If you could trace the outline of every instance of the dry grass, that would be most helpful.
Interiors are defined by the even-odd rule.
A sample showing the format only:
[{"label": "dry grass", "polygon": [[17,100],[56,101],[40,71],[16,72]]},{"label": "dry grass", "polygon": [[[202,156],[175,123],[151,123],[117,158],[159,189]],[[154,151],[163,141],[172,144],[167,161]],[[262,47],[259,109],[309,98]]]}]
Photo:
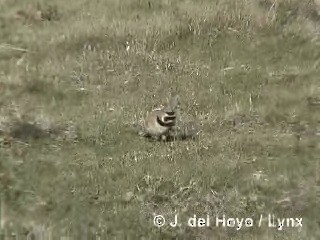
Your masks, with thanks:
[{"label": "dry grass", "polygon": [[[320,235],[319,210],[320,191],[319,164],[320,145],[319,18],[316,1],[279,0],[275,1],[221,1],[148,1],[144,0],[124,1],[79,1],[67,4],[61,0],[56,0],[49,4],[44,1],[2,1],[0,3],[0,123],[0,148],[1,234],[14,234],[22,236],[45,232],[44,239],[78,239],[82,237],[106,239],[318,239]],[[199,139],[166,143],[146,141],[135,133],[132,123],[167,97],[176,93],[181,96],[181,111],[186,122],[195,118],[202,127]],[[174,229],[167,225],[159,229],[153,225],[154,214],[162,214],[172,220],[175,211],[183,221],[194,215],[216,217],[253,218],[255,227],[241,229],[217,227],[193,228],[183,225]],[[303,219],[303,228],[285,228],[282,232],[266,226],[258,227],[260,214]]]}]

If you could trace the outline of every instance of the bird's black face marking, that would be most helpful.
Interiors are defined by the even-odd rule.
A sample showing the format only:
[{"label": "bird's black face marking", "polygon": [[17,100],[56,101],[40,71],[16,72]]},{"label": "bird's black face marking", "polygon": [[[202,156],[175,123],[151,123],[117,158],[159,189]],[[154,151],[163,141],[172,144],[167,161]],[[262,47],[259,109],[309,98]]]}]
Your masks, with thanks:
[{"label": "bird's black face marking", "polygon": [[173,121],[176,119],[176,116],[167,116],[163,118],[164,122]]},{"label": "bird's black face marking", "polygon": [[166,127],[171,127],[175,125],[174,118],[175,120],[175,116],[173,117],[164,117],[163,121],[164,120],[163,122],[162,119],[159,118],[159,116],[157,116],[157,120],[156,118],[158,124],[161,126]]},{"label": "bird's black face marking", "polygon": [[165,112],[167,115],[172,116],[176,113],[172,111],[173,112]]}]

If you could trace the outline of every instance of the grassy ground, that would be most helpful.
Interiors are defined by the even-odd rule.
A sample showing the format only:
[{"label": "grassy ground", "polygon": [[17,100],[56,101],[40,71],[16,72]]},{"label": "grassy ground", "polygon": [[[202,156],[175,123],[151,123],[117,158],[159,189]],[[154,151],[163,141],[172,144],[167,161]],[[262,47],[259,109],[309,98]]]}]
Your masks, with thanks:
[{"label": "grassy ground", "polygon": [[[77,239],[88,236],[94,239],[135,239],[320,239],[320,80],[320,18],[317,1],[219,0],[214,1],[170,0],[149,1],[145,0],[72,1],[56,0],[49,4],[44,1],[0,0],[0,186],[2,202],[2,234],[26,234],[32,229],[43,227],[47,239]],[[195,119],[203,126],[200,139],[167,143],[150,142],[136,135],[130,124],[171,94],[178,93],[182,100],[182,111],[190,119]],[[302,218],[303,227],[285,228],[281,231],[268,226],[268,213],[280,218]],[[253,218],[253,227],[243,227],[238,231],[233,227],[215,227],[215,218]],[[210,216],[210,226],[201,228],[188,227],[185,222],[195,214],[199,217]],[[155,227],[153,221],[155,214],[161,214],[168,219],[162,228]],[[178,214],[181,226],[173,228],[167,224]],[[264,218],[262,226],[258,227],[261,214]]]}]

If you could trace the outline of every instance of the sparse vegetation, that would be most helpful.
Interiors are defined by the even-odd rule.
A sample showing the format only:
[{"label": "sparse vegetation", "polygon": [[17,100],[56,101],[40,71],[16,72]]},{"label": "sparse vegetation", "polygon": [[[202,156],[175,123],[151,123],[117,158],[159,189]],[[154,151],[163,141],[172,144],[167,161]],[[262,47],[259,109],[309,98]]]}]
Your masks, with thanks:
[{"label": "sparse vegetation", "polygon": [[[320,235],[320,80],[319,1],[281,0],[199,0],[183,0],[69,1],[55,0],[48,4],[42,0],[16,1],[0,0],[0,158],[1,236],[15,234],[23,236],[45,232],[45,239],[78,239],[86,235],[92,239],[138,239],[318,239]],[[198,139],[165,143],[148,141],[137,136],[131,124],[172,93],[178,93],[181,98],[181,110],[186,119],[196,119],[203,128]],[[171,221],[176,212],[183,221],[195,214],[204,217],[208,214],[212,221],[210,227],[194,228],[185,225],[175,228],[166,225],[160,229],[153,224],[154,214],[161,214]],[[258,225],[260,214],[303,219],[303,227],[278,229]],[[224,213],[226,217],[253,218],[253,228],[243,227],[239,230],[214,226],[214,217],[222,217]]]}]

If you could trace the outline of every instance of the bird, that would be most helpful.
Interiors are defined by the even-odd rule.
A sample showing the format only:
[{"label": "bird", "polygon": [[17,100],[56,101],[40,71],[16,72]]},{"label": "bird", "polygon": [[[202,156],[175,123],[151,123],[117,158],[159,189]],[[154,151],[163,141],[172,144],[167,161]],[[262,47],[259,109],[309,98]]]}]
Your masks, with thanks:
[{"label": "bird", "polygon": [[161,140],[166,141],[168,136],[168,134],[171,128],[175,126],[176,122],[175,120],[176,120],[175,112],[171,111],[166,111],[162,108],[158,109],[155,109],[148,114],[144,121],[144,125],[145,135],[146,137],[150,137],[156,140]]},{"label": "bird", "polygon": [[148,112],[145,118],[133,123],[133,126],[140,136],[146,137],[153,140],[158,140],[167,141],[170,136],[170,132],[176,124],[176,118],[177,120],[176,111],[179,105],[179,95],[174,95],[169,99],[165,105],[161,105],[157,108],[155,108]]},{"label": "bird", "polygon": [[191,121],[187,122],[182,118],[187,118],[180,113],[180,99],[179,95],[174,95],[168,100],[166,104],[154,109],[147,113],[145,118],[133,123],[133,126],[136,132],[137,131],[139,136],[146,137],[152,140],[160,141],[167,141],[180,140],[193,139],[198,136],[201,131],[199,124],[195,121]]}]

